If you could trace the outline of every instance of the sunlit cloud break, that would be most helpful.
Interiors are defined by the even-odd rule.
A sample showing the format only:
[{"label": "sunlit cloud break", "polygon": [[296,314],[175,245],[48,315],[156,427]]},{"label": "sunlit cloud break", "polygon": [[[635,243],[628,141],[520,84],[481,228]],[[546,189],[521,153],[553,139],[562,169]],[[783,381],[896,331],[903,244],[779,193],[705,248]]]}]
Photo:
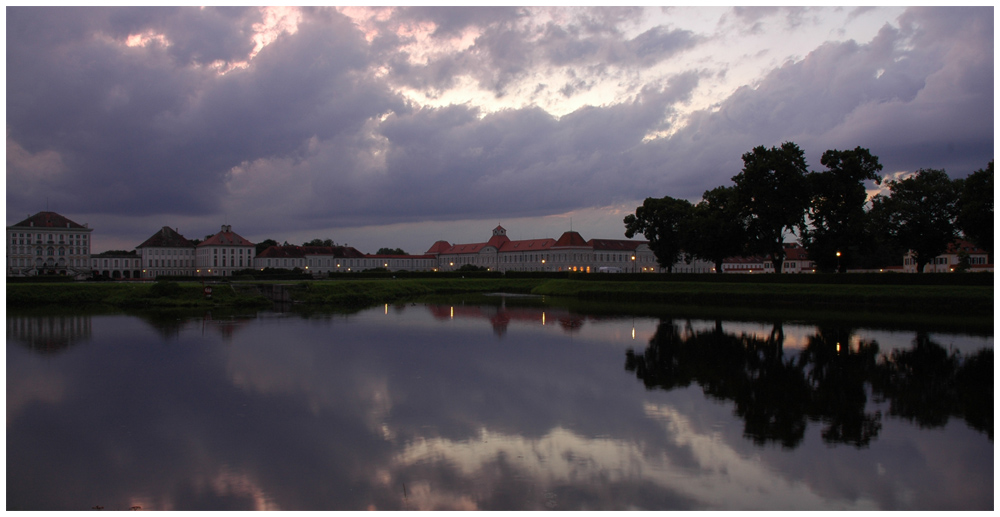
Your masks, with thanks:
[{"label": "sunlit cloud break", "polygon": [[333,238],[368,252],[387,245],[420,254],[436,240],[477,240],[500,220],[520,239],[558,235],[524,235],[542,218],[573,214],[594,224],[575,228],[589,238],[621,238],[622,224],[602,207],[633,207],[651,195],[697,200],[705,190],[730,183],[741,167],[740,155],[756,146],[796,142],[814,170],[824,150],[865,147],[878,156],[888,176],[934,167],[961,178],[993,160],[993,12],[991,7],[925,8],[780,8],[282,7],[270,8],[162,7],[140,8],[12,7],[8,9],[7,224],[48,207],[94,228],[95,249],[133,247],[160,226],[178,227],[183,234],[200,238],[226,221],[251,240]]}]

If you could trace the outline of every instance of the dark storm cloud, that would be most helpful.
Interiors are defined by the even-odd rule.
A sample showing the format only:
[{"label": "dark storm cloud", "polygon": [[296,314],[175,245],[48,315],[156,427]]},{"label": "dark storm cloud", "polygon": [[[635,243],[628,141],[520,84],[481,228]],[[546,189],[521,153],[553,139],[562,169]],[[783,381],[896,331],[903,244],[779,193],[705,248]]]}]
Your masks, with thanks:
[{"label": "dark storm cloud", "polygon": [[[695,45],[699,40],[691,31],[654,27],[631,39],[624,37],[618,24],[637,22],[642,11],[629,8],[586,9],[575,15],[572,24],[550,22],[543,24],[517,23],[526,14],[514,9],[481,10],[477,8],[455,10],[440,8],[405,8],[382,26],[403,21],[430,21],[436,24],[435,37],[453,37],[468,27],[477,25],[483,29],[471,47],[459,53],[436,56],[424,65],[411,65],[400,55],[392,59],[393,80],[413,87],[441,89],[453,86],[460,76],[473,77],[480,87],[492,91],[499,97],[510,94],[508,88],[513,83],[551,67],[581,67],[589,74],[607,75],[611,66],[651,66]],[[390,33],[384,43],[401,41]]]},{"label": "dark storm cloud", "polygon": [[[757,145],[800,144],[814,170],[824,149],[869,147],[890,172],[926,167],[945,168],[956,178],[986,165],[993,153],[993,21],[991,9],[913,9],[869,41],[830,42],[788,62],[708,109],[677,120],[679,106],[692,99],[702,82],[729,73],[726,69],[679,70],[655,80],[637,80],[639,74],[707,41],[706,36],[664,25],[626,37],[620,28],[636,21],[636,10],[573,10],[573,23],[527,23],[521,10],[408,9],[379,22],[384,29],[367,40],[358,25],[333,9],[306,9],[295,33],[284,33],[258,53],[249,66],[219,74],[213,63],[236,64],[247,57],[254,25],[263,22],[258,9],[78,9],[8,8],[7,162],[8,220],[39,211],[46,198],[68,214],[195,215],[229,213],[251,232],[463,218],[536,216],[663,195],[696,199],[706,190],[729,182],[742,166],[740,156]],[[497,97],[516,86],[536,95],[587,92],[609,77],[628,87],[625,101],[581,108],[560,118],[536,106],[491,111],[471,103],[440,107],[418,106],[393,89],[405,85],[441,95],[462,78],[471,78]],[[479,35],[468,49],[431,55],[426,63],[414,64],[398,48],[414,40],[386,29],[404,21],[434,21],[433,39],[449,39],[474,26]],[[151,40],[145,47],[125,47],[124,39],[133,34],[163,35],[169,46]],[[566,74],[558,83],[535,75],[554,67]]]},{"label": "dark storm cloud", "polygon": [[738,88],[717,110],[698,112],[686,127],[670,138],[645,145],[630,156],[633,170],[650,170],[662,163],[677,172],[649,186],[674,197],[697,198],[706,189],[725,184],[742,168],[741,155],[757,145],[778,145],[783,141],[795,141],[805,151],[811,169],[820,170],[819,157],[825,150],[866,147],[879,157],[887,172],[945,167],[953,177],[962,177],[992,160],[993,124],[993,92],[992,19],[987,12],[971,9],[935,11],[922,9],[909,11],[900,30],[887,26],[870,42],[862,45],[852,41],[825,44],[807,55],[802,61],[790,62],[768,74],[758,85]]},{"label": "dark storm cloud", "polygon": [[[267,195],[279,207],[317,223],[324,221],[355,225],[389,223],[416,218],[451,219],[506,216],[510,214],[539,215],[574,209],[598,192],[613,196],[629,188],[631,175],[646,172],[622,170],[622,158],[632,151],[649,131],[664,128],[663,118],[671,105],[688,97],[699,80],[693,73],[676,77],[661,88],[648,88],[632,101],[605,108],[587,107],[557,119],[540,108],[501,111],[484,116],[474,107],[455,105],[443,108],[426,108],[388,116],[379,126],[379,136],[386,140],[384,167],[365,174],[336,174],[336,181],[313,182],[313,199],[322,201],[309,206],[291,201],[299,189],[283,187],[284,179],[268,185],[272,169],[250,170],[240,184],[262,189],[247,199]],[[324,167],[344,166],[351,151],[341,145],[296,168],[295,177],[308,178],[323,176]],[[361,169],[362,163],[346,163],[346,169]]]},{"label": "dark storm cloud", "polygon": [[[190,9],[70,10],[80,15],[47,17],[48,10],[13,9],[7,23],[12,28],[24,25],[58,33],[63,25],[75,26],[78,18],[88,28],[57,40],[14,32],[12,71],[8,79],[8,136],[31,153],[58,151],[68,172],[58,179],[71,188],[64,193],[52,192],[65,210],[122,213],[203,213],[215,211],[226,192],[226,173],[230,168],[259,158],[294,154],[309,137],[329,138],[343,131],[356,132],[364,120],[390,107],[404,109],[383,87],[366,79],[367,48],[354,26],[336,12],[313,17],[301,25],[295,37],[283,37],[263,50],[248,69],[236,69],[222,76],[199,61],[225,58],[228,36],[199,39],[190,22],[196,18],[203,27],[216,25],[224,18],[239,18],[239,12]],[[119,42],[130,34],[148,32],[163,34],[174,45],[127,48]],[[34,187],[30,171],[20,171],[9,163],[8,185]],[[227,57],[246,56],[249,47]]]}]

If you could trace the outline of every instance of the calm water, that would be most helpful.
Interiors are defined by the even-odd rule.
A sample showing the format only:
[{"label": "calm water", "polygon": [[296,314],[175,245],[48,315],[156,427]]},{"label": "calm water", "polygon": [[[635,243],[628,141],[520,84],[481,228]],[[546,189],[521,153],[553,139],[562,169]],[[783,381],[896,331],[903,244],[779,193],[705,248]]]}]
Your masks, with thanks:
[{"label": "calm water", "polygon": [[488,509],[678,509],[993,509],[993,330],[960,333],[774,319],[766,322],[664,317],[594,316],[532,301],[497,298],[481,305],[466,303],[388,305],[348,315],[268,313],[252,315],[7,315],[7,509],[270,509],[303,510]]}]

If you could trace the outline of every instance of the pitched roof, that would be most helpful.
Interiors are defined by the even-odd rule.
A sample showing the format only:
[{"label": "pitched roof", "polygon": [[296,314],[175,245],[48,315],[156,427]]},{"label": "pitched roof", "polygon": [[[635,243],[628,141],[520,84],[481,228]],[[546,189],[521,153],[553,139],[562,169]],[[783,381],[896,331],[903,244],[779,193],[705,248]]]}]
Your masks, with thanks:
[{"label": "pitched roof", "polygon": [[957,239],[949,244],[945,253],[951,254],[953,253],[957,253],[961,250],[971,254],[986,254],[986,251],[969,241],[961,239]]},{"label": "pitched roof", "polygon": [[181,235],[175,230],[169,227],[165,226],[137,247],[137,248],[156,247],[166,247],[175,248],[190,247],[192,248],[196,246]]},{"label": "pitched roof", "polygon": [[14,225],[16,227],[31,227],[54,228],[90,229],[71,220],[57,213],[48,211],[42,211]]},{"label": "pitched roof", "polygon": [[439,240],[432,245],[430,249],[427,250],[426,254],[439,254],[445,252],[453,246],[445,240]]},{"label": "pitched roof", "polygon": [[[505,234],[494,234],[486,244],[495,248],[499,249],[510,240]],[[502,230],[502,228],[498,226],[498,229]]]},{"label": "pitched roof", "polygon": [[230,225],[223,225],[221,231],[197,245],[200,247],[213,245],[217,246],[221,245],[244,246],[254,246],[254,244],[232,231]]},{"label": "pitched roof", "polygon": [[363,258],[376,259],[433,259],[434,255],[426,254],[428,255],[408,255],[386,254],[365,254]]},{"label": "pitched roof", "polygon": [[601,239],[591,239],[588,244],[592,246],[595,251],[634,251],[640,246],[648,243],[647,241],[635,240],[623,240]]},{"label": "pitched roof", "polygon": [[589,245],[578,232],[572,231],[568,231],[563,233],[553,246],[556,247],[585,247]]},{"label": "pitched roof", "polygon": [[806,250],[799,246],[785,246],[784,250],[785,252],[785,260],[809,260],[808,254]]},{"label": "pitched roof", "polygon": [[528,251],[548,250],[557,242],[553,239],[549,238],[544,239],[537,239],[525,240],[509,241],[502,245],[499,252]]}]

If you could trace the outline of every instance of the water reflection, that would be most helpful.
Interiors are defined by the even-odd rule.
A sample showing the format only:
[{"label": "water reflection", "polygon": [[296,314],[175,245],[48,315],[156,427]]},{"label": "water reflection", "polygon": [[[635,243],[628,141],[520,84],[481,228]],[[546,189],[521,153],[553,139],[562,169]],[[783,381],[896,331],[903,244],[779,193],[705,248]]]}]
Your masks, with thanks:
[{"label": "water reflection", "polygon": [[[992,444],[986,435],[950,418],[927,434],[901,395],[887,395],[922,381],[923,361],[941,359],[909,343],[883,343],[881,351],[854,329],[797,324],[695,320],[683,323],[640,317],[585,314],[562,307],[506,301],[483,304],[396,304],[350,314],[312,313],[95,315],[84,320],[8,322],[7,373],[7,509],[217,509],[354,510],[435,509],[537,510],[560,509],[989,509],[993,500]],[[29,334],[11,329],[38,326],[90,329],[58,355],[24,345]],[[937,386],[982,386],[968,365],[993,358],[948,352],[954,379]],[[646,341],[650,347],[632,358],[653,379],[675,384],[669,391],[655,382],[650,390],[622,371],[622,353]],[[878,377],[882,356],[898,369]],[[976,413],[959,395],[964,420]],[[719,345],[696,335],[722,334]],[[765,444],[795,443],[787,448],[759,446]],[[807,392],[783,393],[788,385]],[[986,420],[992,437],[992,408]]]},{"label": "water reflection", "polygon": [[[787,448],[797,447],[804,438],[808,420],[823,422],[822,439],[827,443],[867,447],[882,429],[882,413],[877,402],[889,401],[889,415],[903,417],[923,427],[941,427],[952,417],[962,418],[972,427],[993,437],[993,354],[991,348],[964,355],[956,351],[948,352],[943,346],[930,340],[926,332],[918,332],[911,350],[899,349],[880,355],[878,342],[853,339],[853,329],[842,327],[818,327],[799,354],[785,354],[782,322],[776,322],[766,337],[725,332],[721,320],[710,330],[696,331],[664,319],[641,355],[630,349],[626,353],[625,369],[633,373],[648,388],[674,389],[697,384],[707,396],[733,403],[734,413],[744,421],[744,435],[756,444],[778,443]],[[869,407],[869,391],[876,403]]]},{"label": "water reflection", "polygon": [[551,309],[547,311],[529,307],[508,307],[504,302],[499,305],[447,305],[426,305],[437,320],[448,320],[457,318],[482,319],[489,322],[497,336],[504,336],[512,322],[531,325],[539,325],[543,326],[556,322],[565,332],[576,332],[584,325],[586,318],[581,315],[572,313],[564,309]]},{"label": "water reflection", "polygon": [[58,353],[75,344],[87,341],[91,334],[91,318],[86,315],[59,315],[39,316],[9,315],[7,319],[7,339],[21,344],[36,352],[47,354]]}]

